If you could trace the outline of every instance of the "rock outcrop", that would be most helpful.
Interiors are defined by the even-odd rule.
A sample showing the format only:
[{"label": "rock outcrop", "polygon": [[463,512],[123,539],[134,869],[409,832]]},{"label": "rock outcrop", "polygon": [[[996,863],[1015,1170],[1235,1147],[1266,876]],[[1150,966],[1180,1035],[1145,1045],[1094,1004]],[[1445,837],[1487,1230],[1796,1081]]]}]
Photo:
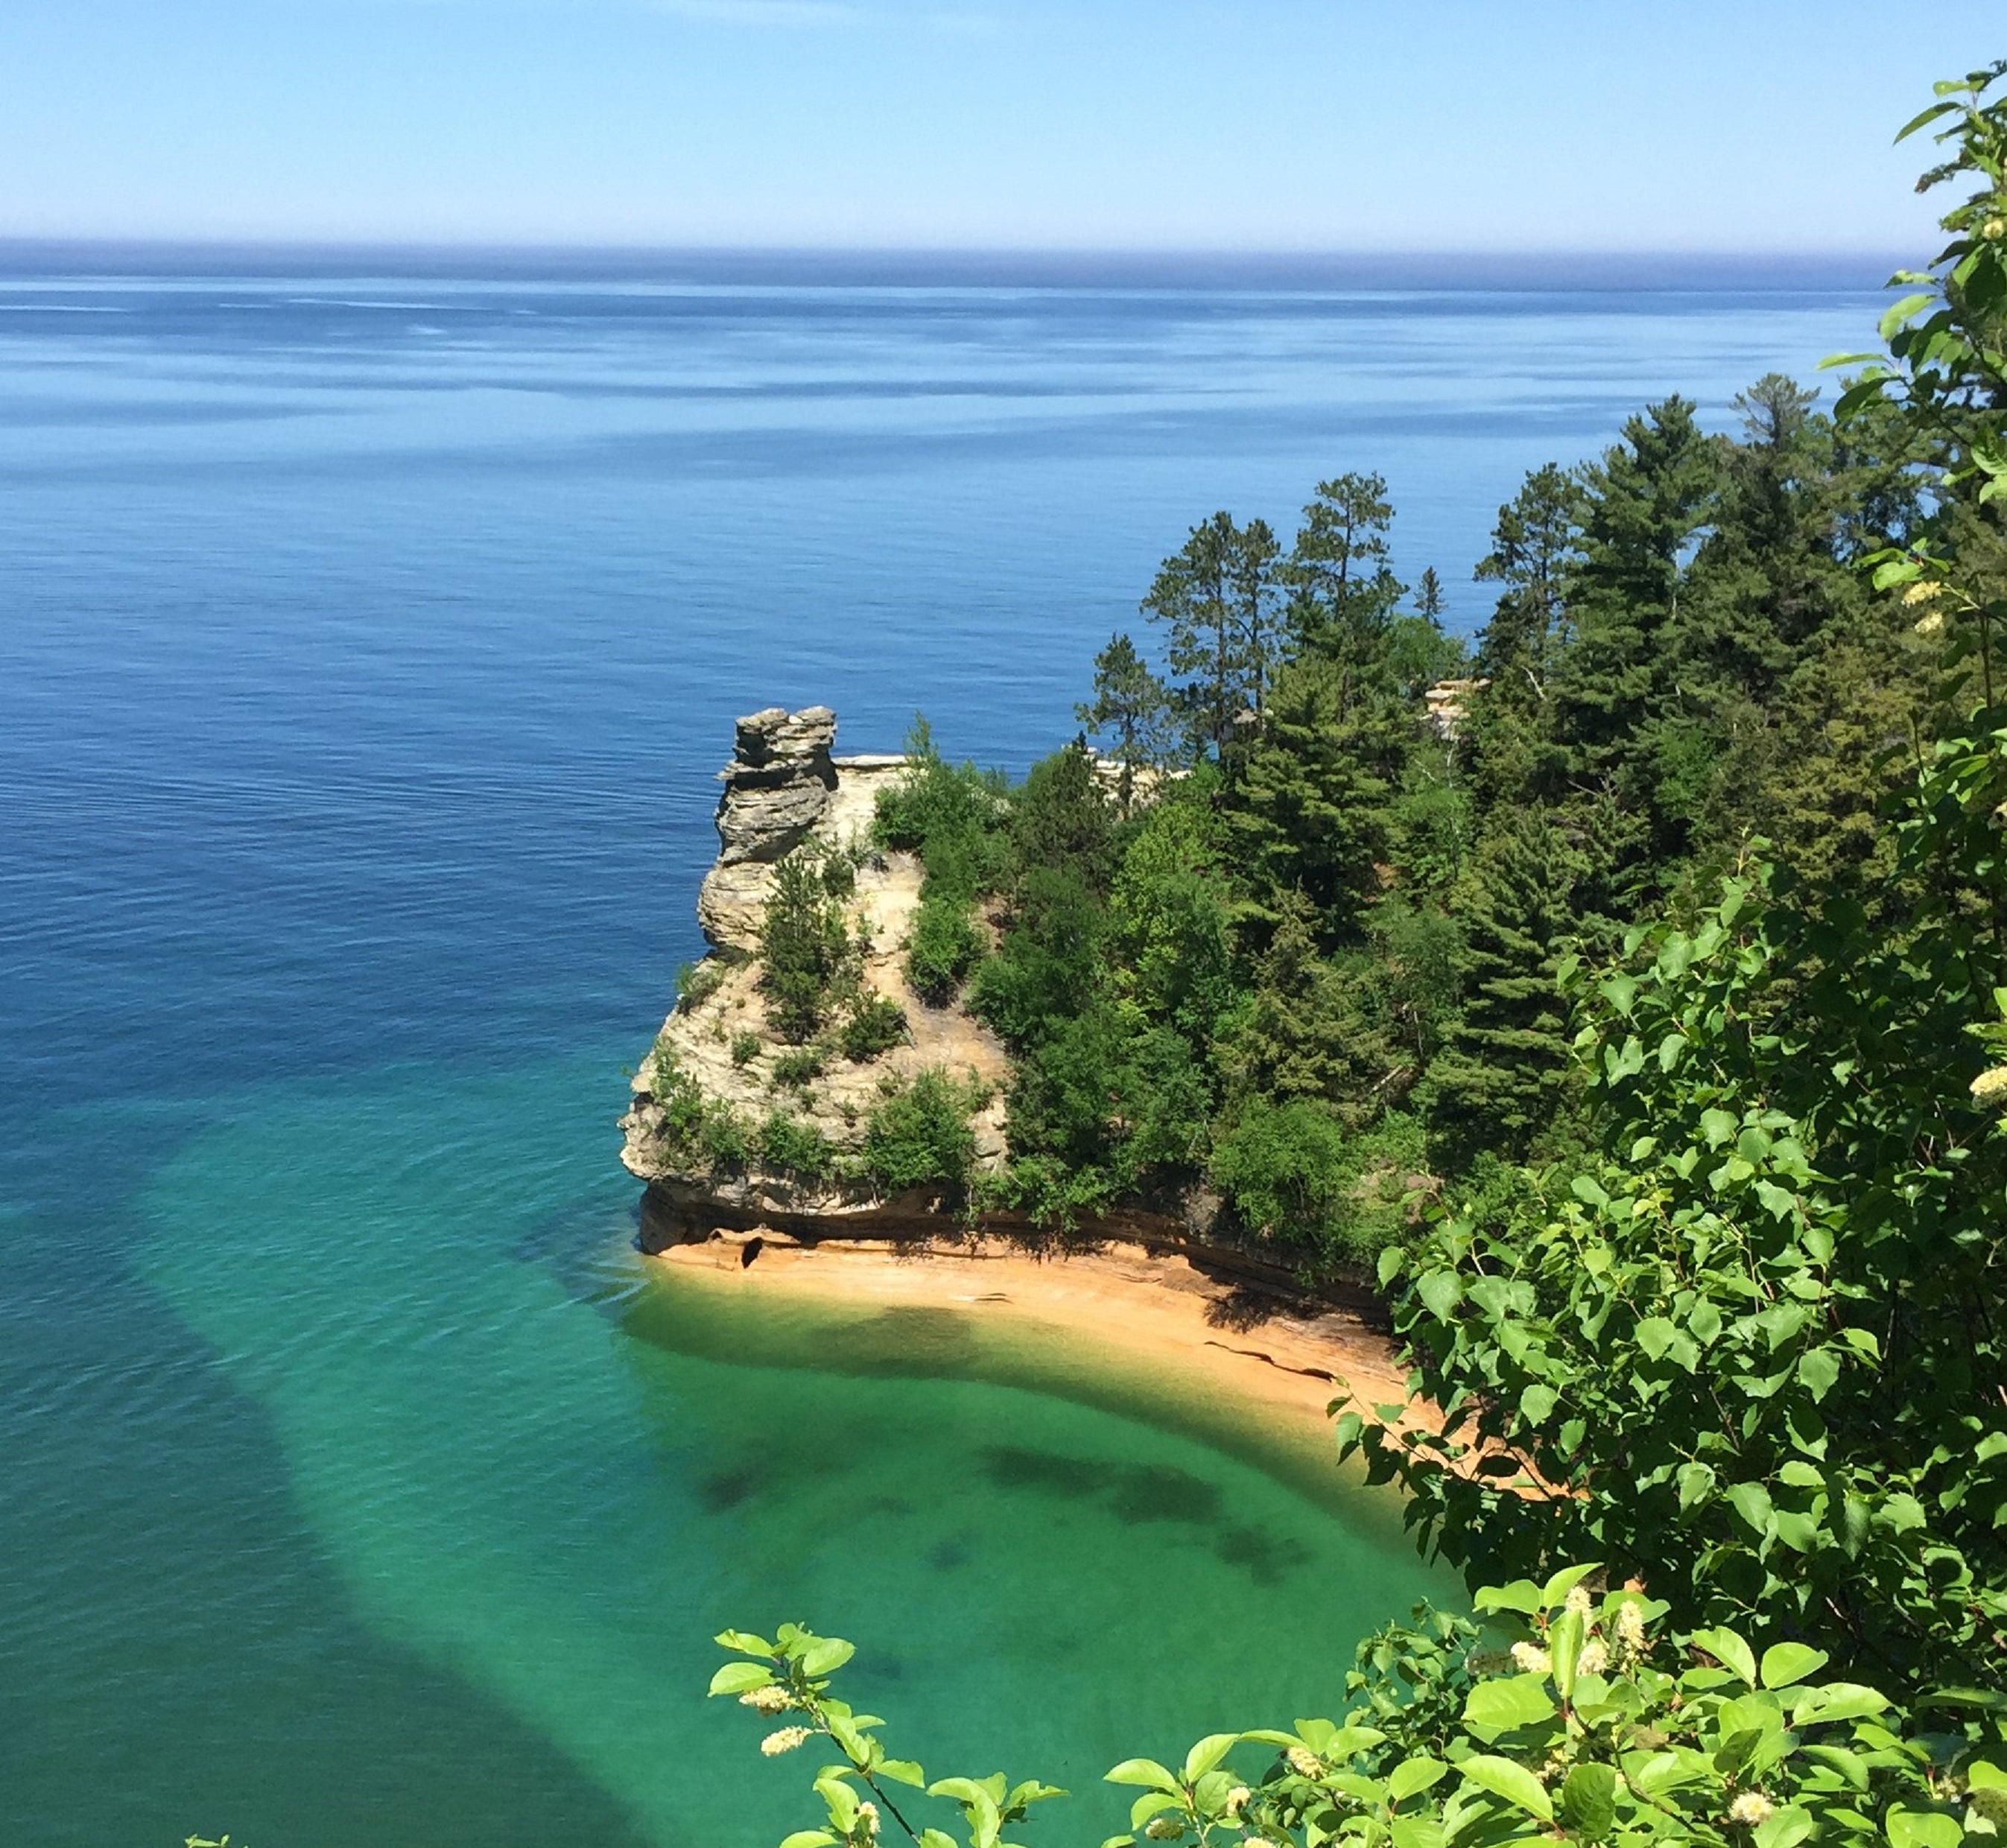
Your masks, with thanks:
[{"label": "rock outcrop", "polygon": [[718,774],[726,786],[714,817],[721,845],[718,861],[704,882],[697,902],[698,920],[707,938],[718,948],[750,951],[757,946],[760,918],[771,880],[771,868],[808,838],[826,815],[839,781],[832,754],[836,729],[835,714],[827,707],[814,706],[792,713],[775,706],[738,720],[733,761]]}]

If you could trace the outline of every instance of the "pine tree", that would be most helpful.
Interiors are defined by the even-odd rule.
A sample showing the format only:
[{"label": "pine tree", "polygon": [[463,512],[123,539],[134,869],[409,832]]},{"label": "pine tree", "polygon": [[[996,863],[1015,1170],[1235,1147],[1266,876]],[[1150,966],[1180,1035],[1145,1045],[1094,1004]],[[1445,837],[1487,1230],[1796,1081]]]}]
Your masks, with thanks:
[{"label": "pine tree", "polygon": [[1567,601],[1575,636],[1557,679],[1558,732],[1570,746],[1576,774],[1605,772],[1623,766],[1638,732],[1667,709],[1675,686],[1663,634],[1678,618],[1688,556],[1712,514],[1722,469],[1718,448],[1698,428],[1692,402],[1675,396],[1626,421],[1622,440],[1582,472],[1581,559],[1568,577]]},{"label": "pine tree", "polygon": [[1077,721],[1095,733],[1113,739],[1109,755],[1118,767],[1117,804],[1124,819],[1132,812],[1139,775],[1162,769],[1169,760],[1173,728],[1170,690],[1143,661],[1128,635],[1118,633],[1095,658],[1094,700],[1075,707]]},{"label": "pine tree", "polygon": [[1182,679],[1178,689],[1196,739],[1223,753],[1236,736],[1245,711],[1258,724],[1278,654],[1276,562],[1279,548],[1272,530],[1258,518],[1242,528],[1223,510],[1190,531],[1186,545],[1164,562],[1141,608],[1146,615],[1167,626],[1169,665]]},{"label": "pine tree", "polygon": [[1376,862],[1385,858],[1392,783],[1376,711],[1347,709],[1347,693],[1355,690],[1337,663],[1314,659],[1293,663],[1278,679],[1265,732],[1245,753],[1226,813],[1233,855],[1264,916],[1274,915],[1283,894],[1300,892],[1318,909],[1328,933],[1345,933],[1360,905],[1377,887]]},{"label": "pine tree", "polygon": [[1429,1069],[1431,1127],[1446,1148],[1464,1159],[1481,1150],[1522,1159],[1533,1139],[1553,1119],[1562,1096],[1571,1042],[1567,1009],[1557,984],[1558,962],[1578,930],[1573,894],[1582,869],[1581,857],[1544,813],[1522,812],[1510,816],[1485,841],[1457,898],[1456,911],[1464,939],[1459,970],[1463,994],[1462,1012]]}]

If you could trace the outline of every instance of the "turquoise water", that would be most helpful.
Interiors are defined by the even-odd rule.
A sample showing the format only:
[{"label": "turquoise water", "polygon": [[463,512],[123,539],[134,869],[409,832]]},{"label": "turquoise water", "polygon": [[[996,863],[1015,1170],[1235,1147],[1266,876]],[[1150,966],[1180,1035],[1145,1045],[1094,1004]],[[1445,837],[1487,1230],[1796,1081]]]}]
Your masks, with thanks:
[{"label": "turquoise water", "polygon": [[1353,1639],[1427,1587],[1388,1504],[1193,1402],[955,1317],[750,1307],[645,1270],[612,1119],[684,956],[732,715],[774,699],[834,704],[852,749],[890,747],[919,705],[953,744],[1018,768],[1067,733],[1089,659],[1189,524],[1221,503],[1281,521],[1319,474],[1379,467],[1393,479],[1401,567],[1437,565],[1466,626],[1482,611],[1467,570],[1521,469],[1588,453],[1642,399],[1681,386],[1717,426],[1751,377],[1861,344],[1871,295],[1808,286],[1635,294],[855,287],[321,273],[0,276],[0,1811],[21,1841],[101,1848],[229,1829],[254,1845],[760,1844],[799,1818],[802,1760],[761,1761],[750,1715],[700,1702],[714,1628],[799,1619],[860,1641],[856,1688],[929,1765],[1042,1775],[1091,1794],[1048,1839],[1097,1839],[1110,1810],[1094,1779],[1114,1758],[1333,1704]]}]

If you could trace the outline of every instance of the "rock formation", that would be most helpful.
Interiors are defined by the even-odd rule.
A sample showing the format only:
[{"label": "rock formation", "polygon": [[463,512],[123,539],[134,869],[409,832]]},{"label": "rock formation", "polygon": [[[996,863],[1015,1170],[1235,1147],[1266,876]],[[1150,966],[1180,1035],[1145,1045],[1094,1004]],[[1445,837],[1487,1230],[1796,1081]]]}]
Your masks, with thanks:
[{"label": "rock formation", "polygon": [[809,837],[827,813],[839,781],[831,755],[836,728],[835,714],[827,707],[814,706],[792,713],[775,706],[738,720],[733,761],[718,774],[726,786],[714,818],[721,844],[718,859],[703,883],[697,905],[699,922],[710,942],[721,949],[750,950],[757,947],[761,913],[770,887],[772,866]]}]

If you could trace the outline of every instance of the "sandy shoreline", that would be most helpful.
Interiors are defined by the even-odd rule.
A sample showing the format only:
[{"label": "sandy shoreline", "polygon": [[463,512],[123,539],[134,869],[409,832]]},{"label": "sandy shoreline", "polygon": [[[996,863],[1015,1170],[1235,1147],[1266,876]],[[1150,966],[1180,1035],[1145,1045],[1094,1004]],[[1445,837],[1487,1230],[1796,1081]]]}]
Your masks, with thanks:
[{"label": "sandy shoreline", "polygon": [[732,1293],[877,1307],[953,1310],[982,1321],[1031,1323],[1060,1331],[1095,1355],[1141,1363],[1173,1384],[1194,1385],[1265,1410],[1277,1422],[1328,1443],[1330,1402],[1349,1391],[1370,1405],[1406,1401],[1405,1375],[1385,1335],[1338,1308],[1319,1311],[1208,1277],[1183,1257],[1119,1244],[1065,1256],[1037,1257],[1000,1240],[978,1240],[917,1246],[887,1240],[831,1240],[806,1245],[780,1234],[726,1233],[656,1253],[654,1261]]}]

